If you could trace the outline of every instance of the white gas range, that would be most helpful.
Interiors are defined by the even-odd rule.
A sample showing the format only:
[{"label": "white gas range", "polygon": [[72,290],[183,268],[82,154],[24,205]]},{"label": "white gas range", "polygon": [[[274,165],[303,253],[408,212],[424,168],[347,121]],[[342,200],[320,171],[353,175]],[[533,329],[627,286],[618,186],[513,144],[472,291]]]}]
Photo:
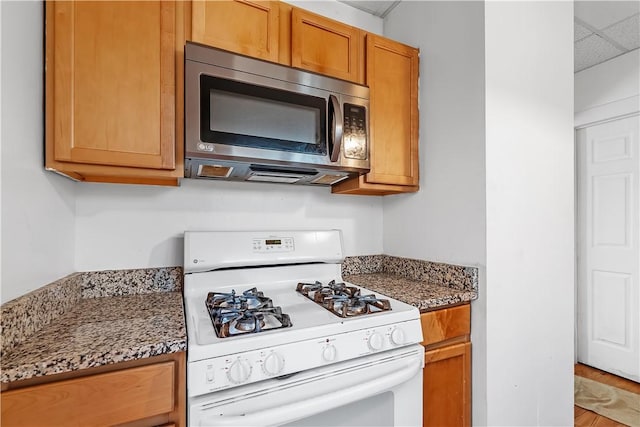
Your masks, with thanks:
[{"label": "white gas range", "polygon": [[184,290],[188,340],[187,390],[190,426],[251,425],[380,425],[421,425],[423,349],[419,344],[422,338],[418,309],[410,305],[341,281],[342,237],[339,230],[312,231],[185,232]]}]

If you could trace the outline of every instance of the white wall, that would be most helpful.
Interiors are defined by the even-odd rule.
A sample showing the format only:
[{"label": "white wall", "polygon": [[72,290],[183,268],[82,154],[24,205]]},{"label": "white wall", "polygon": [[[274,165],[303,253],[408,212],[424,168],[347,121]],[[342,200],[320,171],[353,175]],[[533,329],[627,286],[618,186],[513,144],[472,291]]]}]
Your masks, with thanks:
[{"label": "white wall", "polygon": [[[480,298],[472,304],[473,380],[473,425],[573,425],[573,417],[573,173],[573,83],[572,2],[489,2],[485,3],[437,2],[402,2],[385,20],[385,35],[421,48],[421,78],[420,109],[421,191],[415,195],[387,197],[383,203],[385,253],[480,266]],[[544,34],[538,31],[539,22],[546,22]]]},{"label": "white wall", "polygon": [[[2,138],[2,96],[2,57],[0,54],[0,144],[1,146]],[[0,303],[3,303],[2,296],[3,293],[1,288],[2,280],[2,244],[0,243]],[[2,223],[2,181],[2,174],[0,169],[0,223]],[[0,26],[2,22],[2,3],[0,3]],[[0,27],[0,53],[2,48],[2,32]],[[2,150],[0,146],[0,167],[2,164]],[[0,226],[0,242],[2,241],[2,230],[1,224]]]},{"label": "white wall", "polygon": [[385,35],[389,37],[420,48],[420,192],[412,195],[386,196],[383,203],[384,239],[384,252],[389,254],[479,267],[479,299],[472,304],[472,374],[473,418],[475,426],[486,424],[486,359],[485,226],[485,134],[484,109],[484,2],[423,2],[401,2],[385,20]]},{"label": "white wall", "polygon": [[99,184],[83,184],[78,186],[76,221],[76,267],[78,271],[183,265],[182,233],[186,230],[230,230],[339,228],[343,230],[346,255],[377,254],[382,252],[382,205],[381,198],[331,195],[329,188],[318,188],[264,184],[183,180],[180,188],[169,188]]},{"label": "white wall", "polygon": [[484,27],[482,2],[416,2],[401,2],[388,16],[385,22],[385,36],[420,48],[420,147],[420,192],[410,195],[387,196],[384,200],[384,251],[389,254],[461,264],[484,264],[484,171]]},{"label": "white wall", "polygon": [[597,121],[616,117],[640,111],[640,50],[637,49],[575,74],[575,113],[576,126],[582,126]]},{"label": "white wall", "polygon": [[[573,88],[573,2],[497,2],[489,1],[485,5],[486,132],[487,286],[480,291],[486,294],[487,393],[487,425],[573,425],[574,243]],[[539,31],[541,22],[545,22],[544,31]]]},{"label": "white wall", "polygon": [[[382,202],[381,198],[331,195],[328,188],[209,182],[184,180],[179,188],[76,183],[43,170],[43,128],[42,105],[43,90],[42,35],[43,5],[38,2],[2,2],[2,12],[2,303],[75,271],[182,265],[182,232],[187,229],[338,228],[343,229],[346,254],[373,254],[382,252]],[[381,32],[383,21],[336,2],[292,2],[322,14],[374,32]]]},{"label": "white wall", "polygon": [[43,46],[42,38],[43,6],[41,2],[3,2],[1,16],[2,94],[1,163],[2,235],[1,301],[5,302],[73,272],[75,231],[74,222],[74,184],[69,180],[44,171],[43,146]]},{"label": "white wall", "polygon": [[[218,182],[183,180],[180,188],[166,188],[101,184],[78,184],[77,191],[75,268],[79,271],[183,265],[182,234],[184,230],[205,229],[231,230],[236,229],[284,229],[337,228],[342,230],[346,255],[377,254],[382,252],[382,200],[378,197],[366,197],[331,195],[329,188],[319,188],[266,184]],[[292,4],[373,32],[381,32],[382,20],[335,1],[291,1]]]}]

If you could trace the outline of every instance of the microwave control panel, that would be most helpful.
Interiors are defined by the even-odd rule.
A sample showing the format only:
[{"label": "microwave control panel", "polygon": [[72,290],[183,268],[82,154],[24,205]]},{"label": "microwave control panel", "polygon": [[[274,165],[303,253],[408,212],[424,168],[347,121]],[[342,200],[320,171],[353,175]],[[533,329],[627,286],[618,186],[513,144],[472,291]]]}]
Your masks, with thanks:
[{"label": "microwave control panel", "polygon": [[367,146],[366,108],[363,106],[345,103],[344,108],[343,146],[343,152],[345,157],[354,159],[363,160],[367,158]]}]

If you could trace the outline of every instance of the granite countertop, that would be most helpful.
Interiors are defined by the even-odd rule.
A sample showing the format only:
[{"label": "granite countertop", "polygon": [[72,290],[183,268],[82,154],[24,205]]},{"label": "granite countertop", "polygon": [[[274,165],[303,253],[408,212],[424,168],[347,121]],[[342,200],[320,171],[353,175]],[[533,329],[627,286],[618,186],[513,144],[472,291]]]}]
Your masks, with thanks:
[{"label": "granite countertop", "polygon": [[[171,353],[186,351],[187,343],[182,294],[182,269],[178,267],[75,273],[37,290],[2,305],[1,326],[1,384],[42,376],[57,374]],[[478,271],[476,267],[462,266],[383,255],[346,257],[342,265],[342,274],[344,280],[415,306],[422,311],[449,306],[476,299],[478,290]]]},{"label": "granite countertop", "polygon": [[421,311],[426,311],[439,308],[444,308],[464,302],[468,302],[477,298],[477,292],[469,290],[459,290],[429,282],[414,280],[404,277],[387,273],[372,273],[343,276],[344,280],[367,288],[373,291],[399,300],[416,307]]},{"label": "granite countertop", "polygon": [[478,267],[464,266],[384,255],[371,255],[369,256],[347,257],[343,265],[343,279],[347,281],[414,306],[421,311],[425,311],[455,305],[477,299],[478,293]]},{"label": "granite countertop", "polygon": [[[186,351],[186,333],[182,294],[179,288],[162,292],[147,290],[142,293],[124,293],[118,289],[119,296],[105,292],[97,297],[86,297],[97,292],[95,283],[85,280],[79,296],[55,318],[51,319],[12,344],[3,336],[2,372],[0,381],[3,383],[56,374],[171,353]],[[39,310],[47,310],[60,301],[46,299],[52,295],[50,291],[47,297],[35,297],[36,303],[30,302],[32,313],[34,304]],[[122,282],[116,281],[103,288],[112,290],[122,286]],[[22,316],[13,316],[19,329]]]}]

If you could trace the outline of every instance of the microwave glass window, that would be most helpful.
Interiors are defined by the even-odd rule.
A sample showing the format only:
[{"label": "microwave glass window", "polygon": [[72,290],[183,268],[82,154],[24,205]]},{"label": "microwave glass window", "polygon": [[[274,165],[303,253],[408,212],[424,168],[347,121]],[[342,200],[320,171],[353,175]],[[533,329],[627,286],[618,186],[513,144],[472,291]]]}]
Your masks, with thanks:
[{"label": "microwave glass window", "polygon": [[210,131],[282,140],[287,140],[298,143],[318,145],[318,131],[320,120],[320,111],[316,108],[291,104],[279,101],[217,90],[210,90]]},{"label": "microwave glass window", "polygon": [[309,154],[326,155],[327,109],[327,102],[324,98],[204,75],[200,75],[200,132],[202,141],[220,144]]}]

